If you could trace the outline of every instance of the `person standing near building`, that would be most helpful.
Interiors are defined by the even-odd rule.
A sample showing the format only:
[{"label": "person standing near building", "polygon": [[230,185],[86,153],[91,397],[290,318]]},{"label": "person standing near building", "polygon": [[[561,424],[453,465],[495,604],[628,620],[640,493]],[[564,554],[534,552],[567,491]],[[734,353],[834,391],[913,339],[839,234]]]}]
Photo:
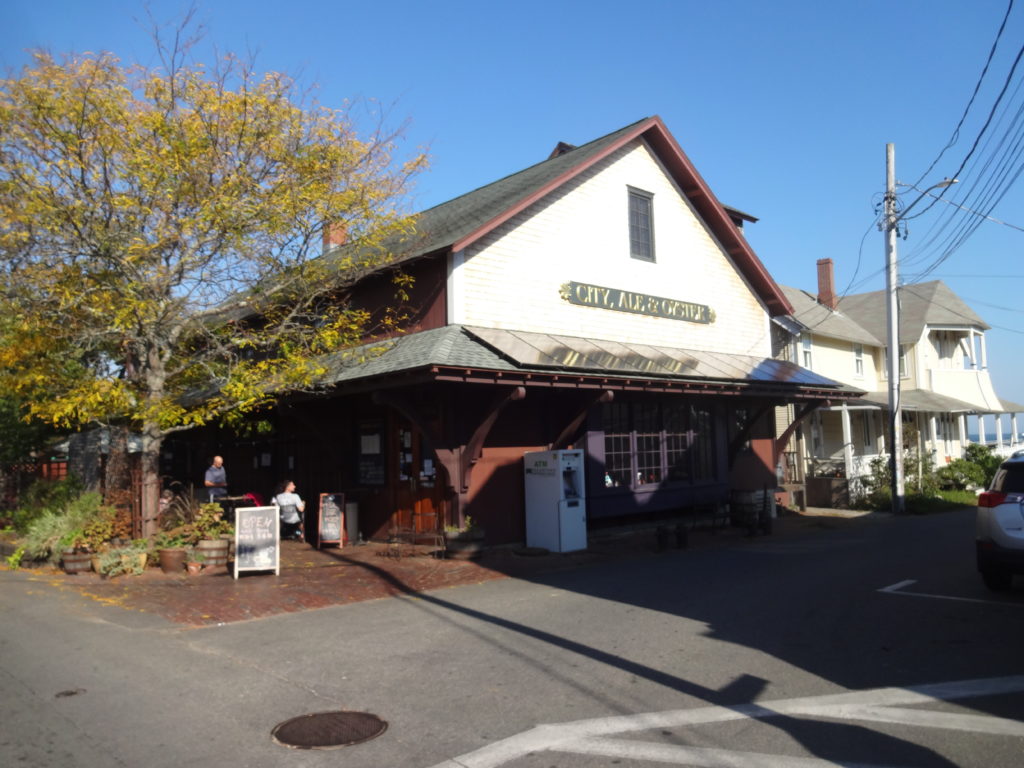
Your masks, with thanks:
[{"label": "person standing near building", "polygon": [[213,456],[212,465],[206,470],[204,484],[208,491],[210,502],[217,502],[223,497],[227,495],[227,488],[226,471],[223,465],[223,458],[220,456]]},{"label": "person standing near building", "polygon": [[296,492],[296,487],[293,481],[288,480],[282,483],[277,494],[274,498],[274,503],[280,508],[281,528],[281,539],[291,538],[302,539],[302,514],[306,505]]}]

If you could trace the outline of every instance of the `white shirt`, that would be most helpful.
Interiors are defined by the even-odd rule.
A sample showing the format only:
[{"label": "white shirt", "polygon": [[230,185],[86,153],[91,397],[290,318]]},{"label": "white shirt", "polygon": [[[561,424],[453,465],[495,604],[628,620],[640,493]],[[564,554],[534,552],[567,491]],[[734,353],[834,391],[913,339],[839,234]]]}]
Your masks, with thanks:
[{"label": "white shirt", "polygon": [[296,493],[290,492],[284,492],[277,495],[274,500],[277,505],[282,508],[288,506],[292,506],[296,510],[287,516],[282,516],[282,521],[289,524],[294,524],[300,522],[300,517],[298,513],[304,510],[304,502]]}]

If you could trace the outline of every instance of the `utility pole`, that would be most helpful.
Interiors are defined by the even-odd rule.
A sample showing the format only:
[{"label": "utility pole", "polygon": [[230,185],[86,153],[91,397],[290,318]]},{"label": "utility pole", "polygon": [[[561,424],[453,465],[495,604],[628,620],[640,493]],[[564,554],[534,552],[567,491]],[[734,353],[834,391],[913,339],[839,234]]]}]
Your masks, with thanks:
[{"label": "utility pole", "polygon": [[895,515],[904,512],[904,481],[899,364],[900,358],[897,251],[898,219],[896,209],[896,192],[894,144],[888,143],[886,147],[886,189],[884,202],[887,312],[888,390],[890,453],[890,463],[892,511]]},{"label": "utility pole", "polygon": [[903,514],[905,506],[905,495],[900,388],[900,363],[898,277],[897,241],[899,221],[905,217],[913,207],[933,190],[956,184],[960,180],[946,178],[926,189],[899,214],[897,210],[894,145],[890,142],[886,146],[886,189],[884,203],[883,221],[879,228],[885,232],[887,332],[888,403],[890,418],[889,432],[892,509],[894,514]]}]

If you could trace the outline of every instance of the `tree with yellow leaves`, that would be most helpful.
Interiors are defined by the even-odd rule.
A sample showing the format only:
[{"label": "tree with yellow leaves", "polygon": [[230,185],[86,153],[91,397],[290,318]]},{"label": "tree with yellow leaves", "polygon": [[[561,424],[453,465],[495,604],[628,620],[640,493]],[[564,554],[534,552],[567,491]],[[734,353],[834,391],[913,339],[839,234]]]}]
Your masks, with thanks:
[{"label": "tree with yellow leaves", "polygon": [[[158,460],[163,439],[172,432],[260,409],[281,392],[316,388],[323,356],[358,343],[368,332],[369,315],[348,305],[345,290],[363,275],[382,268],[394,257],[383,244],[401,239],[414,225],[400,208],[411,178],[425,166],[422,154],[401,162],[395,160],[397,134],[359,133],[352,109],[331,110],[296,99],[295,84],[283,74],[259,74],[229,57],[212,73],[174,53],[163,68],[125,66],[111,54],[56,57],[44,53],[0,86],[0,266],[4,279],[0,305],[5,321],[0,338],[0,386],[28,402],[32,417],[66,429],[96,424],[125,424],[142,437],[144,533],[154,530],[159,487]],[[337,228],[346,233],[346,247],[321,255],[323,233]]]}]

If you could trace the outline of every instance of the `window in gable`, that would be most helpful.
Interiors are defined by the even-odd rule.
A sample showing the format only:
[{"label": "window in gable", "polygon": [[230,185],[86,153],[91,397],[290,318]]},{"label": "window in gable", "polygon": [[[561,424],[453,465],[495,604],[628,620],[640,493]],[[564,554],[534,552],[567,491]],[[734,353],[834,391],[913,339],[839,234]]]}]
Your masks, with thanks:
[{"label": "window in gable", "polygon": [[863,345],[855,342],[853,345],[855,375],[859,378],[864,376],[864,366]]},{"label": "window in gable", "polygon": [[629,221],[630,257],[650,261],[655,261],[654,248],[653,225],[653,194],[632,188],[628,188]]},{"label": "window in gable", "polygon": [[802,354],[801,361],[802,366],[809,370],[813,370],[812,359],[812,340],[810,334],[805,333],[801,337]]}]

